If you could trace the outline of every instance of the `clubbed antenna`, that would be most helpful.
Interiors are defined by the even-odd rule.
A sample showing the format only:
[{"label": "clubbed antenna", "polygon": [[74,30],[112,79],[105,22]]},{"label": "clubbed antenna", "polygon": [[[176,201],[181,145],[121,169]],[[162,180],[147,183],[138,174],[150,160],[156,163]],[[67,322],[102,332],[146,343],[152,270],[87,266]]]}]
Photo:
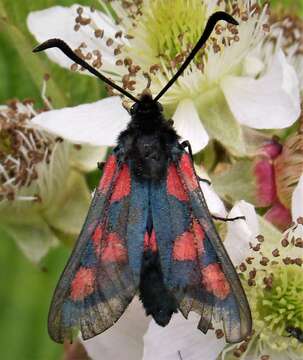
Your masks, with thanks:
[{"label": "clubbed antenna", "polygon": [[222,11],[220,11],[211,15],[207,23],[204,31],[202,35],[197,43],[191,52],[177,72],[172,78],[159,93],[155,98],[154,101],[158,101],[176,81],[193,59],[199,50],[203,47],[210,36],[215,26],[218,21],[223,20],[234,25],[238,25],[238,22],[230,15]]},{"label": "clubbed antenna", "polygon": [[131,94],[121,87],[117,85],[113,82],[107,78],[81,58],[77,55],[73,51],[63,40],[59,39],[49,39],[33,49],[33,52],[38,52],[46,50],[52,48],[57,48],[61,50],[65,55],[78,64],[96,76],[110,86],[129,98],[135,102],[139,102],[139,100]]}]

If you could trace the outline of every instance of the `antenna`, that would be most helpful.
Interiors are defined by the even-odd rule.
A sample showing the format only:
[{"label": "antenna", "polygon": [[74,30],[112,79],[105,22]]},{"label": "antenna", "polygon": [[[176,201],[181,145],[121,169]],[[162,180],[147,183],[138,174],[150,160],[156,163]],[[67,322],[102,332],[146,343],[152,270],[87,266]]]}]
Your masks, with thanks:
[{"label": "antenna", "polygon": [[76,63],[80,65],[91,73],[93,74],[110,86],[137,103],[139,100],[131,94],[121,87],[117,85],[113,82],[107,78],[81,58],[73,52],[73,51],[63,40],[59,39],[49,39],[33,49],[33,52],[38,52],[46,50],[52,48],[57,48],[61,50],[64,54]]},{"label": "antenna", "polygon": [[199,50],[203,47],[210,36],[215,26],[218,21],[223,20],[234,25],[239,25],[237,21],[230,15],[222,11],[218,11],[211,15],[207,23],[203,33],[193,49],[186,59],[177,72],[165,86],[158,94],[154,99],[154,101],[158,101],[176,81],[193,59]]}]

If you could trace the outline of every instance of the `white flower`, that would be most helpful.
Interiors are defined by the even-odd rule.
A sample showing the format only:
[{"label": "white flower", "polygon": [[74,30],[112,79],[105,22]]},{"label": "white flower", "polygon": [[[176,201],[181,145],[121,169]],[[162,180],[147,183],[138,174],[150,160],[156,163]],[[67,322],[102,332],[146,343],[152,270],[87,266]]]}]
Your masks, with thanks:
[{"label": "white flower", "polygon": [[[154,95],[159,92],[176,71],[200,36],[209,15],[219,9],[231,12],[239,22],[238,27],[221,22],[217,25],[206,47],[202,49],[185,73],[161,100],[165,107],[166,114],[174,119],[176,129],[183,138],[191,141],[194,152],[198,152],[207,144],[209,136],[216,138],[236,153],[245,153],[246,149],[240,124],[260,129],[281,128],[290,126],[298,118],[300,111],[300,103],[297,78],[293,68],[286,62],[284,54],[278,49],[270,63],[259,57],[254,56],[254,52],[265,37],[268,29],[266,7],[262,11],[257,5],[245,0],[233,1],[232,7],[222,4],[218,7],[214,1],[182,0],[167,1],[147,0],[132,3],[114,0],[109,3],[100,2],[105,13],[77,5],[68,8],[59,6],[31,13],[28,18],[28,27],[40,43],[53,37],[61,38],[94,66],[110,75],[113,80],[121,84],[129,91],[141,92],[148,82],[143,74],[147,73],[152,80],[151,89]],[[71,61],[58,51],[53,49],[46,52],[50,58],[62,66],[75,68]],[[109,5],[115,12],[119,20],[117,25],[109,12]],[[120,117],[113,115],[112,122],[118,122]],[[114,101],[107,106],[116,106]],[[60,128],[61,123],[56,126],[56,131]]]},{"label": "white flower", "polygon": [[[224,337],[219,336],[220,332],[209,331],[206,335],[202,334],[200,330],[197,329],[198,315],[191,312],[187,320],[180,314],[174,314],[168,326],[163,328],[157,325],[150,317],[146,317],[141,302],[135,298],[120,320],[106,332],[88,341],[82,341],[90,357],[94,360],[100,360],[104,357],[109,360],[119,358],[126,354],[129,359],[136,360],[151,360],[156,358],[160,360],[175,360],[182,359],[187,360],[202,359],[215,360],[222,351],[226,345]],[[229,217],[246,215],[247,221],[240,220],[233,223],[228,223],[228,231],[227,240],[229,237],[227,247],[231,256],[237,258],[240,264],[247,254],[238,255],[242,245],[246,248],[250,243],[255,244],[255,234],[259,233],[256,215],[251,205],[241,200],[229,213]],[[207,184],[203,184],[203,189],[209,188],[207,192],[204,191],[208,205],[216,210],[216,214],[220,216],[225,216],[226,212],[223,205],[218,197],[212,189]],[[120,346],[114,346],[118,343]],[[233,244],[231,239],[234,239]]]},{"label": "white flower", "polygon": [[274,13],[273,18],[275,22],[273,26],[271,32],[266,40],[263,45],[264,47],[263,52],[267,53],[267,58],[271,57],[277,47],[282,48],[286,55],[288,63],[293,66],[296,71],[299,81],[299,87],[302,94],[303,88],[303,57],[302,53],[303,43],[303,38],[302,31],[303,25],[302,20],[299,16],[288,14],[287,15],[283,14],[279,15]]},{"label": "white flower", "polygon": [[[83,175],[78,169],[85,171],[91,170],[96,167],[97,155],[99,161],[104,155],[99,148],[85,147],[78,150],[72,145],[41,130],[32,125],[31,120],[34,120],[38,113],[30,102],[13,101],[7,106],[0,106],[0,215],[1,219],[0,226],[11,238],[15,240],[24,253],[34,262],[38,262],[47,252],[49,248],[57,244],[60,239],[67,239],[78,234],[90,201],[90,194]],[[49,117],[55,116],[56,112],[47,111]]]}]

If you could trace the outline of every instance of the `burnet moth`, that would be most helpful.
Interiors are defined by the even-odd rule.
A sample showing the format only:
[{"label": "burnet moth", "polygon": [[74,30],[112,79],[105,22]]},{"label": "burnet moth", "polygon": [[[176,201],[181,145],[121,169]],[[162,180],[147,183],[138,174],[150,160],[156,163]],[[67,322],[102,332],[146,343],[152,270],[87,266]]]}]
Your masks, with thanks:
[{"label": "burnet moth", "polygon": [[194,311],[201,316],[198,328],[205,334],[212,325],[212,319],[223,321],[226,341],[232,343],[240,342],[251,333],[252,324],[250,308],[238,276],[217,232],[199,184],[199,180],[194,168],[189,143],[180,141],[171,121],[165,120],[159,100],[178,78],[207,40],[219,19],[237,25],[237,21],[227,13],[219,11],[210,16],[202,36],[178,71],[154,99],[146,88],[138,99],[109,80],[78,56],[61,39],[51,39],[34,48],[34,53],[56,47],[77,63],[134,102],[130,110],[131,120],[125,130],[120,133],[117,145],[107,160],[101,180],[96,190],[82,230],[54,293],[49,313],[48,328],[51,338],[60,344],[66,339],[71,340],[74,333],[80,329],[83,339],[92,338],[114,325],[125,311],[135,295],[139,295],[147,315],[151,315],[158,325],[166,326],[174,313],[180,311],[186,319],[190,311]]}]

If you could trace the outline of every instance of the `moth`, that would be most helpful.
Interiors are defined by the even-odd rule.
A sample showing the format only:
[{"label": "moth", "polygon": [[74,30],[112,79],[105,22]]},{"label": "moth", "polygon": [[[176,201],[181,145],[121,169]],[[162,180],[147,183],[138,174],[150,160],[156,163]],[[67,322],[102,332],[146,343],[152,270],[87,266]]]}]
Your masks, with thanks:
[{"label": "moth", "polygon": [[250,308],[238,276],[217,232],[199,184],[200,179],[195,172],[190,146],[187,141],[182,142],[173,127],[173,122],[165,119],[159,100],[178,78],[207,40],[219,19],[237,25],[237,21],[225,12],[215,12],[209,19],[201,37],[185,61],[173,77],[154,99],[146,88],[138,99],[112,82],[78,56],[61,39],[51,39],[34,48],[34,53],[56,47],[73,60],[134,102],[130,110],[131,119],[126,129],[120,133],[116,146],[106,161],[102,178],[96,190],[82,230],[54,293],[49,313],[48,326],[50,337],[61,344],[65,339],[72,340],[73,334],[80,329],[83,339],[89,339],[111,327],[117,322],[135,296],[139,295],[147,315],[151,315],[158,325],[166,326],[174,313],[180,311],[186,319],[191,310],[201,315],[198,327],[204,334],[211,328],[213,319],[223,321],[226,341],[232,343],[240,342],[251,333],[252,324]]}]

